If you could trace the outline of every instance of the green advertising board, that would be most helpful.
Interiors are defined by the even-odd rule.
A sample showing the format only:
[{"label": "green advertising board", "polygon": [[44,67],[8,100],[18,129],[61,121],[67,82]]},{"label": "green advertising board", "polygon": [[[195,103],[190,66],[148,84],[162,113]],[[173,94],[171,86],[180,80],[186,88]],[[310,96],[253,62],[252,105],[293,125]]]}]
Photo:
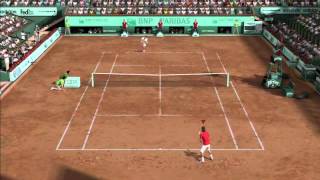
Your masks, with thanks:
[{"label": "green advertising board", "polygon": [[275,46],[279,43],[278,39],[273,36],[268,30],[264,29],[263,32],[263,36],[274,46]]},{"label": "green advertising board", "polygon": [[292,52],[287,48],[285,46],[282,50],[283,55],[289,60],[289,61],[294,62],[298,61],[299,58]]},{"label": "green advertising board", "polygon": [[209,27],[232,27],[236,24],[241,24],[245,22],[254,22],[254,16],[67,16],[65,19],[66,23],[73,27],[98,27],[117,26],[121,26],[124,19],[128,22],[128,26],[135,27],[151,27],[156,26],[161,19],[163,22],[163,27],[181,27],[192,26],[194,21],[197,20],[200,27],[202,26]]},{"label": "green advertising board", "polygon": [[5,13],[10,13],[19,16],[56,16],[57,14],[57,7],[0,7],[0,16],[3,16],[7,14]]},{"label": "green advertising board", "polygon": [[282,14],[307,14],[314,13],[320,10],[318,9],[320,8],[312,7],[303,7],[305,8],[297,7],[261,7],[260,9],[260,13],[264,15]]}]

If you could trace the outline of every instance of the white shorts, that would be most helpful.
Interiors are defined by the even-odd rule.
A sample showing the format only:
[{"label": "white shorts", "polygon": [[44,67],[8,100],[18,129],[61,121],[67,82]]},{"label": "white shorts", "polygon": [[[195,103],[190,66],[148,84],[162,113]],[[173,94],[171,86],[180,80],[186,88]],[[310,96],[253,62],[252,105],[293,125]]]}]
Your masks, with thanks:
[{"label": "white shorts", "polygon": [[206,145],[202,145],[202,146],[200,150],[201,153],[203,154],[206,150],[211,153],[211,151],[210,144]]}]

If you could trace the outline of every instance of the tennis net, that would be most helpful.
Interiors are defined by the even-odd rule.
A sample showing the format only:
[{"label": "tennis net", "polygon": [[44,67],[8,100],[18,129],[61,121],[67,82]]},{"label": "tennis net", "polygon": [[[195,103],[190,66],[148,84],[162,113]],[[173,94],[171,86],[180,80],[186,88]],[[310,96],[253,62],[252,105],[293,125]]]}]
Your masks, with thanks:
[{"label": "tennis net", "polygon": [[148,74],[126,73],[91,73],[91,83],[92,87],[106,86],[106,85],[114,87],[156,87],[160,85],[164,87],[203,87],[224,86],[229,87],[230,81],[230,73],[201,73],[179,74]]}]

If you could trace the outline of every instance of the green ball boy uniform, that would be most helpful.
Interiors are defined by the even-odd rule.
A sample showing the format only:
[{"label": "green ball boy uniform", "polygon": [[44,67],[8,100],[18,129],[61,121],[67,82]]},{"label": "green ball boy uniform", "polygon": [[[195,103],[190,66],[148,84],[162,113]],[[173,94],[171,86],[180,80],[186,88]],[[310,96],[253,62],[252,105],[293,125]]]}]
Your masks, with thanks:
[{"label": "green ball boy uniform", "polygon": [[60,87],[64,87],[64,83],[65,83],[64,79],[60,79],[55,82],[56,86]]}]

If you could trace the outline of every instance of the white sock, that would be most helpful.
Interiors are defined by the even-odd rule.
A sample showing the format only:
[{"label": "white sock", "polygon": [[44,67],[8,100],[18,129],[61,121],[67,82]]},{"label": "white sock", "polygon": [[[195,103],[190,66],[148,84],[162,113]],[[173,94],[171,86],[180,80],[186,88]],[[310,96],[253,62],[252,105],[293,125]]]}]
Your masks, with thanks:
[{"label": "white sock", "polygon": [[201,162],[204,162],[204,157],[202,156],[201,158]]},{"label": "white sock", "polygon": [[211,160],[213,160],[213,155],[211,153],[210,156]]}]

